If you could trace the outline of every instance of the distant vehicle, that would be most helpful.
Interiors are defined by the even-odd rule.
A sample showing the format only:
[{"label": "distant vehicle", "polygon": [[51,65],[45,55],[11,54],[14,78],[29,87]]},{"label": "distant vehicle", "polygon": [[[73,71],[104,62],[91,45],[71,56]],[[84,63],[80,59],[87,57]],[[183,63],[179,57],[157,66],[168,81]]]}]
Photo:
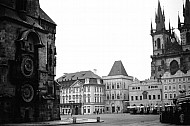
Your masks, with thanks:
[{"label": "distant vehicle", "polygon": [[174,105],[167,105],[163,106],[162,110],[160,114],[160,122],[164,123],[168,123],[183,124],[190,124],[190,95],[180,94],[182,95],[177,96],[173,101]]}]

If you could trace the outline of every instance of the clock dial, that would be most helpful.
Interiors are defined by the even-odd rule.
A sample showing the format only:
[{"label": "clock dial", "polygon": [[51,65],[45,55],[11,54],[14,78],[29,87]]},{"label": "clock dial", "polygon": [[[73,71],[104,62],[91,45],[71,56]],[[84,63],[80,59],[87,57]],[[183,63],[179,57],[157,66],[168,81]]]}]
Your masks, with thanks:
[{"label": "clock dial", "polygon": [[32,75],[34,71],[34,65],[33,61],[29,56],[25,56],[22,61],[21,66],[21,71],[24,76],[28,77],[32,76]]},{"label": "clock dial", "polygon": [[21,93],[22,99],[26,102],[31,102],[33,100],[34,96],[34,91],[33,87],[29,84],[26,84],[22,86],[21,89]]}]

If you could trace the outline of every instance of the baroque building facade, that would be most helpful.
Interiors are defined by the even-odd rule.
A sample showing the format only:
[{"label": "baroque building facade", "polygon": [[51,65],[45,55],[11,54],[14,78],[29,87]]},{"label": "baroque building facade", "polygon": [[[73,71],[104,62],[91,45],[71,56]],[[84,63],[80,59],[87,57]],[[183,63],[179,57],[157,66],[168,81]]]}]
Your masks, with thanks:
[{"label": "baroque building facade", "polygon": [[60,119],[59,113],[59,109],[56,95],[58,95],[58,90],[57,84],[54,82],[56,62],[56,51],[55,42],[56,26],[55,22],[40,8],[39,0],[1,0],[0,3],[0,110],[0,123],[9,122],[18,122],[39,121]]},{"label": "baroque building facade", "polygon": [[154,108],[162,105],[162,83],[157,81],[157,79],[156,79],[150,78],[152,79],[143,80],[145,81],[140,81],[136,79],[133,81],[131,85],[129,85],[129,92],[130,106],[136,106],[148,108]]},{"label": "baroque building facade", "polygon": [[61,86],[60,95],[60,110],[61,114],[72,114],[76,115],[81,114],[87,114],[100,113],[104,113],[104,101],[105,85],[104,87],[102,78],[95,74],[91,71],[82,71],[80,72],[72,73],[68,73],[62,76],[56,80],[60,85]]},{"label": "baroque building facade", "polygon": [[105,87],[105,113],[122,113],[127,111],[127,106],[129,106],[129,86],[132,82],[133,81],[133,77],[129,76],[128,75],[121,61],[115,61],[112,67],[108,76],[102,76]]},{"label": "baroque building facade", "polygon": [[165,72],[163,76],[162,77],[163,93],[163,102],[165,105],[169,105],[174,104],[173,101],[173,99],[182,93],[186,93],[184,94],[189,95],[190,93],[190,70],[185,73],[180,70],[179,69],[176,73],[176,74],[173,75],[169,72]]}]

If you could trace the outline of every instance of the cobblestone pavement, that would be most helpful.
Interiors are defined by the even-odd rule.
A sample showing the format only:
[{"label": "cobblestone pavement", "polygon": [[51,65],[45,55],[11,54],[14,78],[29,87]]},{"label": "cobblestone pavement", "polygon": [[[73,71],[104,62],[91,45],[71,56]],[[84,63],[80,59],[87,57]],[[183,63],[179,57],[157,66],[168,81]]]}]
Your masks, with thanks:
[{"label": "cobblestone pavement", "polygon": [[105,121],[101,123],[92,123],[78,124],[81,126],[176,126],[173,124],[163,124],[159,122],[159,115],[132,115],[125,113],[121,113],[123,114],[108,114],[92,115],[74,115],[75,117],[82,118],[80,117],[84,118],[88,117],[89,118],[94,119],[98,117],[101,117],[99,118]]}]

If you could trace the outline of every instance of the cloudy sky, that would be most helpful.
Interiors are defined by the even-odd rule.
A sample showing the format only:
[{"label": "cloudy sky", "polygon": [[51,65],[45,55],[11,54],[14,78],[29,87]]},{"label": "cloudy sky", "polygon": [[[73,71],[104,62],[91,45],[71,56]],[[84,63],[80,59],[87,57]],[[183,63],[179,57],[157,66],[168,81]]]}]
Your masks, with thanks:
[{"label": "cloudy sky", "polygon": [[[100,76],[108,76],[114,61],[121,60],[129,76],[137,77],[138,79],[142,80],[150,78],[151,70],[151,60],[150,56],[152,55],[152,38],[150,35],[151,20],[153,22],[153,26],[155,29],[155,13],[157,10],[158,4],[158,0],[40,0],[40,7],[57,23],[56,32],[57,62],[56,77],[57,78],[63,75],[63,73],[71,73],[79,71],[93,70],[97,69],[96,73]],[[178,18],[178,12],[183,21],[182,10],[183,4],[185,0],[160,0],[161,6],[164,11],[166,19],[165,23],[168,30],[169,19],[172,27],[177,28]]]}]

